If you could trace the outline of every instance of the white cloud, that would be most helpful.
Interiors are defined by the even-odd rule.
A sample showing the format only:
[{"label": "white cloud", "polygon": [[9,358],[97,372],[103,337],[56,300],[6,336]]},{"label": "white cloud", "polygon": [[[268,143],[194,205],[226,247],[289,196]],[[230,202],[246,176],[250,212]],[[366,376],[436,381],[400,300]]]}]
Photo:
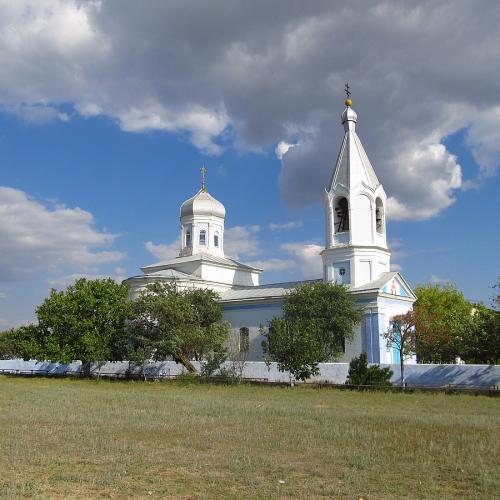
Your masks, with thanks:
[{"label": "white cloud", "polygon": [[169,244],[156,244],[151,241],[146,242],[145,247],[154,257],[160,261],[166,261],[176,257],[179,255],[180,247],[180,240],[178,237],[175,241]]},{"label": "white cloud", "polygon": [[103,111],[101,107],[95,103],[89,102],[84,102],[75,104],[75,108],[78,112],[78,113],[84,117],[91,117],[99,115],[103,113]]},{"label": "white cloud", "polygon": [[[454,202],[453,191],[462,186],[461,169],[455,156],[449,154],[444,146],[440,144],[432,144],[424,146],[417,147],[403,155],[399,155],[393,160],[394,170],[393,175],[400,178],[401,188],[401,201],[394,197],[389,197],[387,204],[387,217],[394,220],[409,219],[425,219],[433,216]],[[404,168],[398,167],[403,164]]]},{"label": "white cloud", "polygon": [[79,208],[68,208],[61,205],[50,208],[31,198],[21,190],[0,186],[0,281],[26,279],[41,271],[57,272],[66,269],[79,269],[94,270],[105,264],[117,261],[123,258],[124,254],[115,250],[109,250],[117,236],[95,229],[92,214]]},{"label": "white cloud", "polygon": [[493,2],[483,9],[465,0],[443,0],[437,9],[431,2],[399,3],[382,0],[364,3],[311,2],[269,3],[260,6],[236,0],[228,11],[225,1],[199,3],[194,10],[190,2],[150,1],[146,10],[140,2],[126,0],[88,1],[70,0],[21,0],[0,2],[0,105],[31,121],[71,118],[59,109],[61,103],[70,103],[82,116],[106,115],[127,131],[159,130],[184,136],[203,152],[216,155],[229,144],[241,149],[267,151],[276,143],[276,155],[283,160],[279,186],[286,202],[300,206],[320,201],[335,161],[342,134],[340,122],[343,82],[351,80],[359,131],[371,159],[389,197],[392,218],[430,218],[454,203],[456,190],[475,184],[473,179],[462,180],[461,167],[442,144],[449,135],[466,128],[466,143],[478,164],[480,178],[495,174],[500,162],[500,96],[496,87],[500,77],[498,16],[500,6]]},{"label": "white cloud", "polygon": [[225,229],[224,236],[224,250],[225,254],[233,258],[238,259],[242,258],[242,256],[249,257],[255,256],[261,253],[261,249],[258,234],[260,230],[260,225],[250,225],[248,226],[237,226]]},{"label": "white cloud", "polygon": [[248,264],[254,267],[267,271],[274,272],[279,271],[290,270],[294,269],[297,265],[295,261],[290,259],[268,258],[270,259],[265,259],[248,262]]},{"label": "white cloud", "polygon": [[277,230],[281,230],[294,229],[302,226],[304,224],[300,221],[290,221],[292,222],[284,223],[271,223],[269,224],[269,228],[274,231]]},{"label": "white cloud", "polygon": [[59,290],[64,289],[73,284],[77,280],[81,278],[85,278],[88,280],[111,278],[118,283],[121,283],[128,276],[125,276],[125,268],[117,267],[112,274],[107,274],[103,273],[97,274],[79,273],[75,273],[54,278],[49,279],[48,282],[50,286]]},{"label": "white cloud", "polygon": [[292,148],[298,145],[294,144],[283,141],[280,141],[277,145],[275,149],[275,153],[276,157],[280,160],[282,160],[285,154]]},{"label": "white cloud", "polygon": [[71,54],[76,48],[84,46],[95,41],[96,34],[91,25],[89,17],[90,11],[97,7],[97,2],[90,2],[86,4],[70,0],[48,0],[22,1],[15,2],[1,2],[3,24],[5,28],[2,32],[2,42],[5,48],[18,52],[25,51],[34,52],[38,49],[42,51],[53,51],[60,55]]},{"label": "white cloud", "polygon": [[0,317],[0,333],[5,330],[13,328],[17,328],[21,326],[26,326],[34,323],[34,320],[32,319],[15,320],[13,321]]},{"label": "white cloud", "polygon": [[70,117],[67,113],[63,113],[59,111],[54,107],[43,103],[36,103],[34,104],[21,104],[17,106],[6,107],[6,110],[17,114],[26,121],[32,124],[42,125],[53,121],[58,120],[65,122],[69,121]]},{"label": "white cloud", "polygon": [[0,292],[0,299],[5,299],[7,298],[7,294],[4,292]]},{"label": "white cloud", "polygon": [[322,246],[316,244],[306,243],[287,243],[281,245],[282,250],[290,254],[296,262],[298,267],[300,270],[302,278],[309,279],[320,278],[322,275],[322,261],[320,253],[323,248]]},{"label": "white cloud", "polygon": [[213,139],[221,134],[228,125],[228,117],[223,110],[214,110],[206,109],[200,106],[192,106],[186,110],[174,112],[168,110],[156,101],[139,107],[133,107],[123,112],[118,115],[121,127],[124,131],[139,132],[150,130],[162,130],[173,132],[189,131],[191,143],[208,154],[220,154],[221,147],[214,143]]},{"label": "white cloud", "polygon": [[481,119],[473,121],[467,133],[467,143],[471,148],[474,158],[480,166],[482,177],[486,177],[494,175],[498,170],[500,163],[500,129],[499,125],[500,121],[500,104],[481,113]]},{"label": "white cloud", "polygon": [[[224,251],[226,256],[241,260],[250,265],[270,272],[289,271],[297,271],[297,276],[306,279],[322,277],[322,263],[320,252],[324,247],[306,242],[288,243],[280,245],[279,249],[269,250],[259,237],[260,226],[255,225],[237,226],[225,229]],[[169,244],[156,244],[150,241],[145,244],[146,249],[160,261],[169,260],[178,256],[181,242],[177,239]],[[286,257],[275,256],[277,251],[284,253]],[[259,259],[252,258],[260,255]]]},{"label": "white cloud", "polygon": [[442,278],[434,274],[430,276],[429,281],[430,283],[435,284],[445,284],[450,283],[450,280],[446,278]]},{"label": "white cloud", "polygon": [[391,263],[390,266],[390,271],[401,272],[402,270],[402,266],[396,263]]},{"label": "white cloud", "polygon": [[[245,257],[253,257],[261,253],[260,242],[258,236],[260,229],[260,225],[250,225],[248,226],[237,226],[230,228],[226,228],[224,232],[224,252],[226,256],[238,259]],[[156,258],[160,261],[169,260],[178,256],[180,249],[180,239],[178,238],[171,243],[165,244],[163,243],[157,244],[151,241],[145,242],[145,248]]]}]

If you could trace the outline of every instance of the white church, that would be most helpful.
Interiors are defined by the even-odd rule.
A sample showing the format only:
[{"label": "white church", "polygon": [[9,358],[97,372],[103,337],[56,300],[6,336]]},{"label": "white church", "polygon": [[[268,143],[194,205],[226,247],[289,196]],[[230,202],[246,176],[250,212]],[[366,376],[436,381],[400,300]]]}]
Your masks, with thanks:
[{"label": "white church", "polygon": [[[344,284],[355,299],[356,304],[364,309],[364,319],[358,326],[352,341],[345,344],[345,352],[338,362],[347,362],[364,351],[371,363],[399,363],[399,353],[388,346],[383,334],[390,326],[391,317],[411,310],[416,297],[400,273],[390,271],[390,253],[387,243],[385,218],[386,196],[356,132],[357,113],[352,109],[352,101],[348,98],[341,119],[345,132],[333,173],[325,194],[325,248],[321,251],[324,281]],[[231,324],[233,339],[248,361],[263,361],[261,325],[267,325],[271,318],[282,315],[283,297],[292,289],[303,282],[293,282],[259,285],[259,277],[262,270],[233,260],[224,255],[224,238],[225,206],[206,191],[204,180],[201,188],[194,196],[184,202],[180,208],[181,246],[178,258],[141,267],[142,274],[124,280],[130,289],[131,298],[135,298],[148,284],[156,281],[173,282],[179,287],[211,288],[219,293],[225,319]]]}]

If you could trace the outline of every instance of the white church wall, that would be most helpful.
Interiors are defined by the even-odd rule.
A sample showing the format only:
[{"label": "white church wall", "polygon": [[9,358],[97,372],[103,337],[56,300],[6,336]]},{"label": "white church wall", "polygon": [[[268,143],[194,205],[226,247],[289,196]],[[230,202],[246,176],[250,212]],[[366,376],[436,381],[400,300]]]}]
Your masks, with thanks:
[{"label": "white church wall", "polygon": [[231,326],[231,336],[239,335],[239,331],[241,327],[245,327],[249,328],[249,341],[250,347],[247,359],[250,361],[262,361],[263,357],[262,342],[264,339],[260,332],[260,325],[267,327],[270,320],[274,317],[281,317],[283,313],[281,301],[272,303],[239,305],[237,306],[223,305],[224,319],[230,322]]},{"label": "white church wall", "polygon": [[250,270],[229,268],[218,266],[208,263],[203,262],[201,266],[201,278],[208,281],[224,283],[236,286],[255,286],[259,284],[259,273],[248,271]]},{"label": "white church wall", "polygon": [[[230,322],[231,326],[231,336],[236,339],[242,326],[249,328],[250,342],[250,348],[247,359],[250,361],[262,361],[264,354],[262,348],[262,342],[265,338],[260,332],[260,325],[267,327],[269,321],[274,317],[281,317],[283,312],[281,303],[269,303],[265,304],[258,304],[238,306],[223,306],[224,315],[224,319]],[[335,361],[342,362],[349,362],[354,357],[358,356],[365,348],[363,340],[363,335],[365,331],[364,320],[355,327],[353,338],[345,343],[345,352]]]},{"label": "white church wall", "polygon": [[374,267],[374,276],[380,276],[384,273],[386,272],[390,272],[390,264],[388,259],[381,260],[380,258],[373,261]]},{"label": "white church wall", "polygon": [[[323,250],[322,255],[325,276],[327,281],[338,282],[337,269],[340,269],[345,262],[349,262],[349,282],[352,286],[356,287],[377,279],[385,272],[389,271],[389,266],[390,254],[387,250],[371,247],[365,247],[361,246],[357,247],[341,247],[332,248]],[[349,284],[344,280],[344,284]]]},{"label": "white church wall", "polygon": [[369,245],[373,244],[373,235],[372,231],[373,227],[373,218],[372,201],[368,196],[362,193],[351,198],[351,244],[356,245]]},{"label": "white church wall", "polygon": [[350,363],[351,359],[357,356],[361,353],[363,348],[362,343],[362,335],[363,325],[359,323],[355,328],[353,337],[350,341],[346,341],[345,348],[345,352],[335,362],[342,363]]},{"label": "white church wall", "polygon": [[[468,388],[485,388],[500,387],[500,365],[470,365],[414,364],[405,367],[405,379],[408,386],[429,387],[445,387],[452,385]],[[0,370],[9,373],[28,373],[35,372],[53,374],[79,373],[81,369],[81,362],[77,361],[67,364],[62,364],[47,362],[39,362],[35,360],[25,361],[21,359],[12,359],[8,360],[0,360]],[[265,362],[245,362],[243,370],[243,378],[273,382],[288,382],[290,378],[288,372],[279,372],[276,363],[271,363],[269,367]],[[345,363],[320,363],[320,375],[311,378],[309,382],[326,382],[336,384],[342,384],[346,381],[349,365]],[[148,376],[164,378],[174,377],[187,372],[183,366],[173,361],[147,363],[144,368],[144,373]],[[140,373],[140,369],[125,361],[120,362],[108,362],[100,367],[94,366],[92,370],[93,374],[124,375],[128,372]],[[391,380],[394,384],[399,384],[399,365],[395,364],[383,365],[390,367],[394,373]],[[202,364],[197,362],[192,362],[199,373]],[[226,362],[225,366],[230,367],[232,362]]]},{"label": "white church wall", "polygon": [[[384,233],[380,233],[375,230],[374,233],[374,244],[377,246],[385,248],[387,245],[385,234],[385,228],[383,232]],[[384,224],[384,229],[385,227],[385,222]]]},{"label": "white church wall", "polygon": [[208,263],[202,263],[201,268],[201,278],[205,280],[212,281],[217,281],[228,284],[233,283],[236,270],[231,268],[225,268],[217,266],[212,265]]},{"label": "white church wall", "polygon": [[342,261],[333,263],[333,281],[338,284],[349,285],[351,282],[350,261],[346,260],[347,261]]},{"label": "white church wall", "polygon": [[240,286],[258,286],[260,282],[260,272],[254,272],[240,269],[236,271],[233,283],[233,285]]},{"label": "white church wall", "polygon": [[372,281],[372,261],[370,260],[360,259],[359,262],[358,269],[358,273],[357,280],[360,282],[365,283],[371,281]]}]

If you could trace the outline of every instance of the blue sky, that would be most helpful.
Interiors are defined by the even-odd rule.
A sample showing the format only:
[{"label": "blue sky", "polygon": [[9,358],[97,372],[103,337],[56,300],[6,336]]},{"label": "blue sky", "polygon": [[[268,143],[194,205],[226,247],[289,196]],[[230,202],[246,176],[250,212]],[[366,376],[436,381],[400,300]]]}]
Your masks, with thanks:
[{"label": "blue sky", "polygon": [[[411,9],[380,1],[359,20],[361,6],[319,2],[313,7],[294,2],[270,7],[280,13],[278,23],[271,22],[272,13],[262,6],[249,13],[242,1],[222,20],[223,3],[215,2],[207,14],[214,23],[202,22],[203,14],[183,6],[151,1],[150,12],[138,12],[133,2],[106,1],[97,9],[95,3],[53,0],[23,1],[17,6],[0,6],[0,60],[5,68],[0,82],[0,328],[29,321],[51,286],[63,287],[78,275],[124,277],[139,273],[139,267],[176,254],[179,205],[198,190],[200,165],[208,166],[207,189],[226,206],[227,252],[240,260],[265,267],[261,282],[284,281],[321,276],[319,256],[324,234],[322,191],[334,166],[343,131],[339,118],[343,108],[343,83],[350,80],[358,118],[358,132],[390,199],[388,233],[395,263],[411,284],[454,282],[469,299],[488,302],[500,270],[499,202],[500,100],[490,83],[500,76],[496,57],[485,67],[484,58],[497,54],[500,43],[493,32],[485,41],[483,34],[500,12],[494,3],[487,16],[470,9],[466,2],[442,2],[441,9],[454,11],[454,25],[441,24],[426,1]],[[355,37],[340,50],[337,42],[363,29],[367,40]],[[279,159],[274,151],[278,144],[298,144]],[[390,34],[384,28],[387,8],[392,9]],[[460,25],[469,26],[471,16],[477,22],[462,38]],[[446,42],[452,29],[460,50]],[[467,75],[457,70],[467,65]],[[432,45],[439,54],[428,54]]]}]

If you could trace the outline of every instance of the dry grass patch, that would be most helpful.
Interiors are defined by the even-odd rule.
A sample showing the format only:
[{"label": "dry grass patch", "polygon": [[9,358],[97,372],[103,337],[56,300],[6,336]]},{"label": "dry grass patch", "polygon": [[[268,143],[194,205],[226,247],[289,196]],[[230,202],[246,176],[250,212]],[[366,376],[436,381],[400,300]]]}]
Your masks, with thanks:
[{"label": "dry grass patch", "polygon": [[243,386],[233,387],[170,383],[119,382],[40,379],[23,379],[0,377],[0,497],[88,498],[93,497],[123,498],[127,497],[216,498],[275,498],[280,497],[309,498],[392,498],[495,497],[500,489],[499,470],[500,458],[500,400],[494,398],[432,394],[361,393],[326,389]]}]

